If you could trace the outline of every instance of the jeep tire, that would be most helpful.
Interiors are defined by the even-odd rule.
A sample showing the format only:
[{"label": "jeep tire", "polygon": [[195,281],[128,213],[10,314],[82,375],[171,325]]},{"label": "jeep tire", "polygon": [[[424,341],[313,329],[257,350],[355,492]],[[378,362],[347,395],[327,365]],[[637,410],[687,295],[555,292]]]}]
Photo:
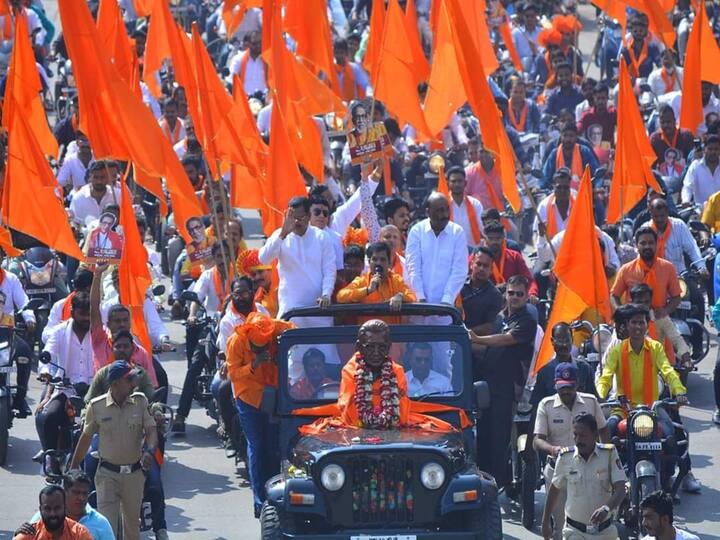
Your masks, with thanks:
[{"label": "jeep tire", "polygon": [[471,520],[475,522],[476,528],[472,529],[479,532],[479,537],[483,540],[502,540],[502,522],[500,505],[496,497],[495,499],[487,502],[481,509],[476,512],[470,512]]},{"label": "jeep tire", "polygon": [[266,501],[262,506],[260,518],[261,532],[261,540],[280,540],[282,536],[280,518],[280,514],[277,508]]}]

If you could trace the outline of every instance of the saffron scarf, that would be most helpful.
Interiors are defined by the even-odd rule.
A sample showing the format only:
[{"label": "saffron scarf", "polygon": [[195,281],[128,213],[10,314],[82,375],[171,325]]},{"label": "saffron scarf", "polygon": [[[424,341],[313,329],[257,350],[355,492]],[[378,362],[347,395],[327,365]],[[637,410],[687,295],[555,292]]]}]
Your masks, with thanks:
[{"label": "saffron scarf", "polygon": [[573,188],[577,187],[578,182],[583,172],[583,167],[579,144],[575,142],[572,155],[572,161],[569,167],[565,160],[562,143],[559,145],[556,153],[556,171],[564,166],[571,170]]},{"label": "saffron scarf", "polygon": [[[464,197],[464,202],[474,244],[479,244],[482,237],[475,210],[469,198],[466,194]],[[450,220],[453,221],[453,206],[451,203],[450,208]]]},{"label": "saffron scarf", "polygon": [[653,221],[651,226],[654,231],[658,234],[657,243],[656,257],[665,258],[665,248],[670,235],[672,230],[672,222],[669,218],[664,233],[659,232],[656,225]]},{"label": "saffron scarf", "polygon": [[671,92],[674,88],[677,80],[677,72],[675,69],[669,76],[665,67],[661,68],[661,69],[661,76],[665,86],[665,93]]},{"label": "saffron scarf", "polygon": [[[547,218],[546,229],[549,241],[560,231],[557,222],[557,217],[558,211],[555,202],[555,195],[551,194],[548,202],[547,209]],[[571,196],[569,208],[574,202],[574,197]],[[570,207],[568,210],[568,219],[569,217]]]},{"label": "saffron scarf", "polygon": [[515,129],[519,132],[524,132],[525,128],[528,111],[529,108],[527,102],[524,102],[521,111],[519,120],[516,116],[511,103],[508,109],[508,117],[511,123]]},{"label": "saffron scarf", "polygon": [[500,259],[498,263],[494,259],[493,262],[492,269],[493,275],[493,279],[496,285],[502,284],[505,282],[504,275],[504,271],[506,248],[506,242],[503,238],[502,242]]},{"label": "saffron scarf", "polygon": [[630,65],[629,67],[631,76],[634,80],[639,77],[640,67],[645,61],[648,55],[648,39],[643,40],[643,45],[640,52],[639,57],[636,57],[634,50],[634,39],[630,38],[627,49],[630,60]]},{"label": "saffron scarf", "polygon": [[72,306],[71,307],[73,297],[76,295],[76,291],[73,291],[67,296],[63,305],[61,319],[63,321],[70,319]]}]

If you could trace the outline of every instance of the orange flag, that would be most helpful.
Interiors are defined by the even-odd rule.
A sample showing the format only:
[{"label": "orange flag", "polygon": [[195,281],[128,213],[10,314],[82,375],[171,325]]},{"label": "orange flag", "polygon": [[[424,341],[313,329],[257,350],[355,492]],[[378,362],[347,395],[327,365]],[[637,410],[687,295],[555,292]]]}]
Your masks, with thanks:
[{"label": "orange flag", "polygon": [[282,225],[289,200],[294,197],[305,195],[306,191],[304,182],[299,170],[295,154],[287,134],[283,115],[277,99],[273,99],[271,119],[268,173],[263,185],[264,208],[262,214],[264,232],[268,236]]},{"label": "orange flag", "polygon": [[622,35],[625,35],[626,31],[627,17],[626,4],[617,0],[593,0],[592,2],[595,6],[603,11],[611,18],[616,20],[620,24],[622,31]]},{"label": "orange flag", "polygon": [[148,25],[143,66],[143,80],[155,97],[161,97],[162,93],[157,75],[165,60],[169,59],[178,46],[175,35],[175,23],[169,8],[169,2],[165,0],[153,0],[151,7],[152,16]]},{"label": "orange flag", "polygon": [[247,96],[245,92],[244,87],[238,76],[235,76],[233,80],[233,100],[239,115],[236,119],[234,116],[235,126],[242,137],[243,143],[240,148],[244,153],[243,165],[249,168],[250,173],[257,178],[265,175],[265,159],[268,149],[260,134],[253,116],[250,110]]},{"label": "orange flag", "polygon": [[375,79],[383,37],[385,21],[385,4],[384,0],[373,0],[369,31],[369,36],[367,46],[362,64],[369,74],[372,80]]},{"label": "orange flag", "polygon": [[0,247],[4,252],[6,257],[16,257],[22,254],[22,252],[13,246],[11,233],[9,229],[2,225],[0,225]]},{"label": "orange flag", "polygon": [[442,17],[438,19],[437,31],[434,37],[433,58],[431,72],[424,104],[424,114],[430,133],[436,136],[447,126],[452,116],[467,100],[467,95],[464,88],[450,26],[447,17]]},{"label": "orange flag", "polygon": [[120,213],[120,224],[123,230],[124,240],[120,264],[118,268],[119,274],[119,293],[121,303],[129,308],[131,313],[132,332],[150,355],[152,352],[152,345],[145,320],[143,309],[147,291],[152,282],[148,268],[148,258],[147,251],[140,236],[132,204],[132,198],[124,178],[121,180],[122,194]]},{"label": "orange flag", "polygon": [[376,71],[373,76],[374,97],[384,102],[388,110],[398,117],[401,126],[406,122],[415,128],[418,140],[425,141],[434,138],[426,123],[419,101],[416,77],[412,65],[414,59],[411,48],[407,40],[405,21],[403,13],[396,0],[390,0],[387,11],[381,48]]},{"label": "orange flag", "polygon": [[261,179],[250,173],[249,169],[243,165],[232,165],[231,170],[230,195],[230,202],[232,207],[237,208],[248,208],[262,210],[264,205],[263,194],[263,185]]},{"label": "orange flag", "polygon": [[136,13],[138,17],[146,17],[151,14],[153,5],[155,2],[155,0],[132,0],[133,5]]},{"label": "orange flag", "polygon": [[485,75],[489,76],[498,69],[499,64],[490,35],[486,20],[486,14],[487,8],[485,0],[458,0],[458,6],[462,12],[470,33],[472,37],[473,43],[481,58],[484,69]]},{"label": "orange flag", "polygon": [[626,62],[620,61],[617,115],[617,140],[614,169],[610,190],[607,217],[607,223],[614,223],[633,208],[645,195],[648,185],[658,192],[663,192],[651,171],[651,164],[656,160],[656,156],[650,144],[637,104]]},{"label": "orange flag", "polygon": [[[6,171],[2,203],[2,222],[8,226],[33,237],[50,247],[79,260],[84,259],[68,222],[68,217],[61,200],[56,196],[57,182],[28,122],[27,118],[16,105],[12,110],[13,118],[7,119],[13,127],[9,134]],[[6,100],[15,98],[11,94]]]},{"label": "orange flag", "polygon": [[437,191],[449,197],[450,195],[449,188],[446,177],[445,172],[445,166],[440,166],[438,173],[438,178]]},{"label": "orange flag", "polygon": [[534,374],[547,363],[552,356],[551,335],[553,326],[560,322],[568,323],[576,319],[588,308],[594,308],[606,321],[610,319],[612,311],[607,280],[605,274],[603,258],[599,242],[599,234],[595,226],[593,210],[593,190],[589,169],[585,168],[576,199],[571,211],[567,226],[553,269],[559,283],[543,342],[537,357],[534,368]]},{"label": "orange flag", "polygon": [[517,212],[521,205],[516,178],[514,153],[505,129],[499,109],[498,109],[486,78],[476,74],[485,72],[480,56],[474,45],[457,0],[445,0],[440,6],[439,20],[443,18],[450,27],[462,79],[471,107],[480,121],[482,134],[483,145],[494,154],[499,167],[503,195]]},{"label": "orange flag", "polygon": [[499,10],[503,17],[503,21],[500,23],[499,28],[500,34],[507,49],[514,66],[516,70],[520,73],[524,71],[521,59],[516,49],[512,36],[512,31],[507,13],[502,4],[498,2]]},{"label": "orange flag", "polygon": [[424,52],[421,38],[419,32],[415,4],[415,0],[408,0],[405,10],[405,23],[408,43],[410,46],[413,58],[413,62],[412,66],[415,72],[416,78],[418,84],[427,80],[430,75],[430,66]]},{"label": "orange flag", "polygon": [[331,88],[338,89],[337,74],[335,70],[332,46],[332,35],[327,14],[327,0],[288,0],[283,21],[285,30],[293,36],[297,42],[296,55],[308,61],[317,71],[323,72],[330,82]]},{"label": "orange flag", "polygon": [[102,45],[87,5],[83,0],[59,0],[59,9],[67,48],[72,60],[77,84],[80,106],[80,129],[89,136],[96,158],[111,157],[131,162],[151,177],[165,177],[171,197],[177,226],[182,235],[189,240],[185,224],[189,217],[201,215],[200,207],[191,185],[168,140],[163,134],[152,113],[130,89],[114,69]]},{"label": "orange flag", "polygon": [[40,94],[42,88],[37,70],[35,57],[30,42],[26,17],[23,15],[15,17],[15,39],[8,69],[2,118],[2,124],[8,131],[12,131],[13,127],[12,123],[17,114],[24,116],[42,151],[46,155],[57,157],[58,153],[57,141],[49,127],[43,103]]},{"label": "orange flag", "polygon": [[688,40],[685,56],[679,126],[695,133],[699,125],[705,121],[701,96],[701,81],[708,81],[716,84],[720,82],[720,72],[718,68],[720,64],[720,52],[712,30],[709,24],[704,2],[700,2],[700,6],[696,16]]},{"label": "orange flag", "polygon": [[100,0],[96,23],[101,40],[111,59],[115,68],[125,82],[132,86],[135,53],[124,24],[123,18],[116,0]]}]

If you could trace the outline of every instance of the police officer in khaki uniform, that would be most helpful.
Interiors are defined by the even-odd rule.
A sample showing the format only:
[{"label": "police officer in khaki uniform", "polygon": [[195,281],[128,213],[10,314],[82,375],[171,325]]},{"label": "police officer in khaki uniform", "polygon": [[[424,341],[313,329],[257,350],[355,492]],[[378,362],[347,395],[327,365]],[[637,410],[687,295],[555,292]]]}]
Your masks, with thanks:
[{"label": "police officer in khaki uniform", "polygon": [[[123,540],[139,540],[139,522],[145,477],[142,471],[149,469],[153,453],[157,444],[156,422],[149,413],[147,398],[140,392],[133,392],[137,373],[125,360],[116,360],[109,369],[110,391],[92,400],[87,407],[84,429],[71,462],[71,469],[77,467],[87,453],[93,434],[99,433],[99,464],[95,477],[98,509],[109,521],[117,537],[122,512]],[[127,332],[119,332],[114,338],[114,345],[120,340],[128,339],[128,346],[132,346],[132,336]],[[143,454],[143,440],[148,444]]]},{"label": "police officer in khaki uniform", "polygon": [[[598,429],[595,417],[587,413],[582,413],[574,419],[573,428],[575,447],[561,449],[557,459],[553,479],[546,498],[543,516],[542,531],[545,540],[550,540],[553,536],[552,512],[561,491],[566,490],[565,523],[562,532],[562,540],[614,540],[618,537],[616,528],[613,524],[613,512],[619,505],[625,496],[626,490],[625,485],[626,477],[614,446],[610,444],[597,444]],[[556,522],[555,527],[561,526]]]},{"label": "police officer in khaki uniform", "polygon": [[[561,362],[555,369],[554,375],[556,394],[542,399],[538,406],[535,423],[533,445],[536,450],[547,454],[547,458],[544,473],[546,492],[549,491],[553,476],[556,458],[563,447],[569,447],[574,444],[573,431],[573,419],[581,413],[587,413],[595,417],[599,429],[600,441],[607,442],[609,438],[606,420],[596,397],[590,394],[578,392],[579,380],[577,365],[567,362]],[[551,514],[556,524],[564,523],[565,491],[561,491]],[[559,526],[554,531],[553,539],[560,540],[562,532]]]}]

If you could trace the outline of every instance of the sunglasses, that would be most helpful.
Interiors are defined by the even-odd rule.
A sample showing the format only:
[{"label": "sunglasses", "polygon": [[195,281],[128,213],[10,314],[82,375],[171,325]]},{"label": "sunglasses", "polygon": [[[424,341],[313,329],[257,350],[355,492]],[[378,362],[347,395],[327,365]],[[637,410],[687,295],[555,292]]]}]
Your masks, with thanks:
[{"label": "sunglasses", "polygon": [[506,292],[507,296],[512,297],[523,297],[525,294],[525,292],[521,291],[513,291],[509,290],[507,291]]},{"label": "sunglasses", "polygon": [[314,209],[312,213],[313,213],[314,216],[321,216],[327,217],[329,216],[329,212],[328,210],[318,209]]}]

